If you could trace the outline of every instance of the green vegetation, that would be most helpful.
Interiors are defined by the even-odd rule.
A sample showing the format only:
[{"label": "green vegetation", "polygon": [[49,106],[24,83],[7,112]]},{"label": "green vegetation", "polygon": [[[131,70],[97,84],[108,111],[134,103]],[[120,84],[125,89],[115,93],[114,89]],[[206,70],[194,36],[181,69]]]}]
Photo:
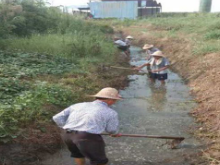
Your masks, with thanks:
[{"label": "green vegetation", "polygon": [[[110,38],[113,33],[113,27],[121,28],[128,27],[133,25],[139,27],[137,30],[148,31],[148,28],[158,29],[154,35],[166,37],[165,36],[177,38],[181,35],[187,35],[189,39],[194,45],[193,54],[198,55],[220,51],[219,43],[220,33],[219,14],[199,14],[195,13],[187,14],[185,13],[177,15],[171,14],[160,15],[156,18],[151,18],[135,20],[124,20],[122,21],[114,19],[95,21],[85,20],[79,15],[70,15],[55,7],[48,7],[40,0],[16,0],[12,3],[8,0],[0,2],[0,97],[1,101],[0,106],[0,141],[6,142],[12,138],[16,138],[22,132],[18,131],[25,128],[30,125],[42,124],[50,122],[52,114],[57,113],[56,109],[61,109],[75,102],[83,100],[86,93],[91,93],[106,85],[101,79],[101,75],[97,73],[98,64],[114,64],[115,60],[115,49]],[[106,74],[104,79],[110,79]]]},{"label": "green vegetation", "polygon": [[137,20],[122,20],[124,21],[116,20],[105,20],[101,21],[102,24],[106,24],[118,27],[116,28],[122,31],[130,26],[134,26],[135,28],[131,27],[135,36],[136,31],[138,34],[140,31],[145,32],[152,30],[154,31],[154,36],[167,37],[175,38],[179,38],[183,37],[191,41],[194,46],[192,52],[196,55],[202,55],[206,54],[220,51],[220,45],[219,47],[220,41],[220,13],[161,13],[154,17],[141,18]]},{"label": "green vegetation", "polygon": [[[179,38],[179,36],[183,35],[187,35],[188,39],[191,40],[194,45],[194,49],[192,51],[194,54],[201,55],[220,51],[219,43],[220,33],[220,23],[219,25],[220,19],[219,14],[205,14],[192,13],[182,16],[178,16],[172,17],[152,18],[147,19],[138,21],[139,24],[147,23],[151,24],[154,28],[161,30],[165,32],[164,34],[169,36]],[[160,32],[158,31],[158,33],[162,33]]]},{"label": "green vegetation", "polygon": [[103,87],[109,85],[110,81],[121,74],[117,71],[117,74],[109,73],[99,73],[99,66],[108,64],[115,65],[115,49],[111,40],[111,36],[114,32],[112,27],[123,30],[124,27],[134,26],[132,33],[146,32],[153,30],[155,36],[166,37],[181,38],[188,39],[193,45],[192,53],[195,55],[203,55],[209,53],[220,51],[220,14],[174,13],[170,13],[160,14],[156,17],[136,20],[118,20],[114,19],[94,21],[84,20],[82,16],[78,15],[70,15],[62,11],[56,7],[47,7],[45,3],[41,0],[0,0],[0,101],[0,142],[7,142],[23,134],[27,135],[26,129],[31,128],[35,129],[38,128],[42,132],[46,132],[44,125],[51,124],[51,117],[60,110],[76,102],[85,100],[85,94],[93,93]]},{"label": "green vegetation", "polygon": [[0,142],[7,142],[14,138],[18,137],[28,127],[35,125],[42,125],[41,128],[46,124],[51,122],[51,117],[60,110],[67,106],[79,101],[85,100],[85,94],[92,93],[107,85],[107,81],[102,81],[102,75],[97,73],[97,69],[100,64],[114,64],[116,51],[110,37],[114,30],[107,25],[103,25],[83,20],[81,16],[64,13],[59,9],[54,7],[48,7],[40,0],[24,0],[22,1],[16,0],[12,2],[7,0],[0,2],[0,94],[1,103],[0,104]]},{"label": "green vegetation", "polygon": [[5,51],[12,48],[17,50],[20,51],[51,54],[58,57],[74,58],[85,57],[91,57],[93,58],[103,56],[109,57],[109,53],[114,52],[114,48],[111,42],[106,42],[106,38],[98,32],[96,33],[93,31],[89,33],[83,33],[83,31],[76,31],[74,34],[70,33],[63,35],[59,34],[39,35],[34,35],[30,38],[19,38],[13,39],[12,43],[11,40],[6,40],[5,43],[7,43],[7,47],[5,47]]}]

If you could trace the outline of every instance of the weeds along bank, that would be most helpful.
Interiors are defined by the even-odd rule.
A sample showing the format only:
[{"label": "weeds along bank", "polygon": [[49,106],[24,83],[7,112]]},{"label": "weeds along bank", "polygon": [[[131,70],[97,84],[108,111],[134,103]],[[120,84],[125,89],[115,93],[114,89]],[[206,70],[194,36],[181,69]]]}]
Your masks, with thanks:
[{"label": "weeds along bank", "polygon": [[[52,152],[60,146],[59,131],[55,125],[50,121],[52,116],[64,108],[76,102],[89,100],[85,94],[92,94],[107,86],[122,87],[125,79],[121,71],[108,71],[102,66],[107,65],[114,65],[118,62],[116,57],[117,53],[111,40],[113,29],[108,26],[98,25],[96,23],[84,21],[81,17],[68,15],[56,9],[52,9],[47,7],[39,1],[22,1],[22,4],[14,0],[14,4],[6,3],[0,3],[0,20],[1,18],[0,31],[1,35],[0,42],[0,131],[0,164],[23,164],[27,165],[30,162],[38,160],[44,152]],[[11,13],[17,6],[20,10],[17,12]]]},{"label": "weeds along bank", "polygon": [[142,46],[146,43],[152,44],[161,49],[170,60],[172,64],[172,69],[176,71],[184,78],[191,88],[192,93],[195,94],[195,100],[199,103],[196,109],[192,110],[192,115],[195,116],[195,121],[203,124],[194,130],[193,131],[197,137],[206,139],[211,145],[208,145],[208,149],[203,151],[203,156],[208,161],[203,164],[220,165],[220,120],[219,122],[220,116],[219,110],[220,104],[220,89],[219,87],[220,79],[220,14],[196,14],[190,14],[183,16],[152,18],[145,19],[134,21],[128,21],[122,22],[116,21],[112,21],[113,26],[117,27],[117,29],[135,37],[135,44]]}]

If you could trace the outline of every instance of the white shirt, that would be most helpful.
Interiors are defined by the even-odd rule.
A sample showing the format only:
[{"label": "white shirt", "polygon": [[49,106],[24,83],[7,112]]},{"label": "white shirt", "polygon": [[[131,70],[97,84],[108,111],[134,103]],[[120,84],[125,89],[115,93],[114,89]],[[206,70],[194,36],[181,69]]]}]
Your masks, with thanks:
[{"label": "white shirt", "polygon": [[118,40],[114,42],[116,44],[120,46],[126,46],[126,43],[121,40]]},{"label": "white shirt", "polygon": [[115,133],[117,132],[119,123],[118,119],[118,115],[117,112],[110,108],[106,103],[99,100],[98,100],[91,102],[87,102],[75,104],[65,109],[61,112],[54,116],[53,115],[53,119],[58,126],[64,129],[79,131],[84,131],[90,133],[97,134],[101,134],[102,132]]},{"label": "white shirt", "polygon": [[[151,66],[151,70],[157,70],[170,65],[170,64],[167,58],[163,57],[160,59],[158,60],[162,61],[158,64],[157,64],[155,59],[153,56],[148,63],[152,64],[149,66]],[[166,69],[159,72],[155,72],[158,74],[163,74],[167,73],[167,70],[169,69]]]}]

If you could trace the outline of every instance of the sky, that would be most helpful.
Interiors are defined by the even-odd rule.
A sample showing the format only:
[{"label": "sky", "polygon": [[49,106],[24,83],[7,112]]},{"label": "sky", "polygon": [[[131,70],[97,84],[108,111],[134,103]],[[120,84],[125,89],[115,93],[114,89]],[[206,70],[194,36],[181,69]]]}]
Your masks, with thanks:
[{"label": "sky", "polygon": [[[163,8],[163,12],[195,12],[199,10],[199,8],[200,0],[157,0],[157,2],[162,4]],[[88,0],[49,0],[51,4],[55,6],[60,5],[69,6],[73,6],[71,5],[78,6],[85,5],[90,1]],[[220,12],[220,0],[212,0],[212,12]]]}]

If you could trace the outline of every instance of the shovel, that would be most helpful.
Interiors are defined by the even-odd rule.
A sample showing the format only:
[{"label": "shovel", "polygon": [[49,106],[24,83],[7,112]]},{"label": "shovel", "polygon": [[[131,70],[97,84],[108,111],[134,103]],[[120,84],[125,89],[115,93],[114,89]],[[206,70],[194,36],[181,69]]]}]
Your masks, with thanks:
[{"label": "shovel", "polygon": [[[149,135],[132,134],[131,134],[119,134],[120,136],[125,137],[134,137],[149,138],[164,139],[171,139],[172,141],[173,142],[169,143],[171,145],[171,149],[177,149],[180,144],[185,138],[183,137],[165,136]],[[102,133],[104,134],[100,134],[103,135],[110,135],[112,134]]]}]

